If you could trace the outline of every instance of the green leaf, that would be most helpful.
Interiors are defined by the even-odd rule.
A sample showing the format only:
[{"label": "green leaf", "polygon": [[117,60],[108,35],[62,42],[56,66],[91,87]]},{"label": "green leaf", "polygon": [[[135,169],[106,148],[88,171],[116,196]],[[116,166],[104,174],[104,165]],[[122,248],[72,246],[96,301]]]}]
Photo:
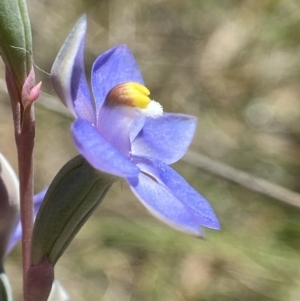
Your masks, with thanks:
[{"label": "green leaf", "polygon": [[21,91],[24,82],[32,67],[32,40],[30,22],[27,10],[26,1],[24,0],[0,0],[0,52],[6,66],[12,75],[19,91]]},{"label": "green leaf", "polygon": [[80,229],[103,199],[111,186],[118,178],[94,169],[83,157],[77,156],[68,162],[59,172],[54,179],[50,186],[37,216],[33,232],[32,243],[31,262],[32,266],[36,266],[47,258],[51,263],[54,266],[57,261],[66,249]]}]

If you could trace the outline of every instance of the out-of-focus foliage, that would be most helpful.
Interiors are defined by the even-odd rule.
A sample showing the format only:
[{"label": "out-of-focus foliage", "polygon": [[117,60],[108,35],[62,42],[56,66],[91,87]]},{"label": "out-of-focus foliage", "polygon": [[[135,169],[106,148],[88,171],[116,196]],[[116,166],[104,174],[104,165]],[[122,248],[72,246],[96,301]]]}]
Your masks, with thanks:
[{"label": "out-of-focus foliage", "polygon": [[[198,130],[191,149],[295,191],[300,191],[299,179],[300,169],[300,57],[299,52],[300,2],[296,0],[285,1],[265,0],[185,0],[125,1],[27,0],[32,21],[35,65],[48,72],[62,43],[75,22],[86,8],[89,20],[86,57],[88,70],[98,54],[116,43],[127,43],[136,55],[152,97],[162,103],[166,111],[184,112],[199,116]],[[73,300],[190,301],[234,301],[239,300],[296,301],[300,299],[300,211],[217,178],[180,162],[175,168],[212,203],[222,223],[221,232],[207,231],[207,241],[202,241],[182,234],[166,227],[150,216],[137,202],[125,186],[116,184],[106,199],[72,244],[57,266],[56,275],[68,290]],[[37,190],[47,185],[61,166],[76,153],[69,134],[70,120],[37,106],[36,174]],[[9,102],[6,95],[1,94],[0,133],[1,152],[12,162],[16,162]],[[19,253],[18,249],[9,260],[7,268],[13,287],[21,287]],[[43,83],[43,91],[53,94],[48,75],[36,70]],[[16,300],[21,300],[20,293],[16,292]]]}]

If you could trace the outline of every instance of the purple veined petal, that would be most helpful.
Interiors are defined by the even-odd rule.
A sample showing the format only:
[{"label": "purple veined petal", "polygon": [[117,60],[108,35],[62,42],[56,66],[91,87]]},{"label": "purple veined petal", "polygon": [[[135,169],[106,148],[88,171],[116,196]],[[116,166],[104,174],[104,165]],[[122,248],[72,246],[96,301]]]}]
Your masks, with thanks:
[{"label": "purple veined petal", "polygon": [[84,66],[84,50],[86,29],[87,25],[86,16],[84,15],[76,24],[61,48],[56,58],[51,70],[51,78],[55,91],[64,104],[71,110],[74,115],[80,118],[88,120],[93,123],[95,123],[95,116],[92,99],[90,95],[89,87],[86,78]]},{"label": "purple veined petal", "polygon": [[[21,222],[19,221],[13,234],[10,238],[10,239],[7,250],[6,251],[6,256],[8,255],[15,246],[21,239],[22,235],[22,229]],[[45,189],[38,193],[34,196],[34,216],[35,218],[41,205],[48,188]]]},{"label": "purple veined petal", "polygon": [[131,127],[134,122],[134,118],[129,115],[123,106],[103,106],[99,112],[97,128],[104,139],[110,143],[124,155],[128,157],[131,150],[130,133]]},{"label": "purple veined petal", "polygon": [[44,189],[38,193],[34,196],[34,216],[35,218],[43,201],[46,193],[48,189],[48,187]]},{"label": "purple veined petal", "polygon": [[179,160],[186,152],[191,142],[195,132],[197,119],[193,116],[182,114],[165,113],[162,117],[155,119],[148,117],[144,126],[132,143],[132,153],[135,155],[155,158],[164,162],[167,164],[171,164]]},{"label": "purple veined petal", "polygon": [[77,119],[72,126],[72,135],[75,143],[80,153],[94,168],[110,174],[122,177],[135,177],[140,172],[139,168],[123,155],[101,135],[97,128],[93,126],[90,122],[81,119]]},{"label": "purple veined petal", "polygon": [[141,118],[139,118],[134,121],[131,127],[130,134],[130,142],[132,143],[136,137],[142,129],[145,123],[147,118],[145,117]]},{"label": "purple veined petal", "polygon": [[142,76],[134,57],[128,46],[124,45],[117,45],[104,53],[97,58],[93,65],[91,78],[92,88],[93,93],[96,105],[97,113],[103,104],[106,97],[109,91],[114,87],[119,84],[127,82],[135,82],[139,83],[143,85],[144,84]]},{"label": "purple veined petal", "polygon": [[202,226],[213,229],[219,230],[220,226],[219,222],[213,210],[208,201],[186,182],[184,178],[180,176],[177,172],[164,163],[158,160],[148,158],[138,157],[133,157],[133,162],[144,172],[152,176],[158,180],[158,182],[162,183],[167,186],[174,196],[176,197],[192,210],[193,213],[200,222]]},{"label": "purple veined petal", "polygon": [[135,178],[126,178],[132,191],[145,207],[155,216],[170,226],[186,233],[198,236],[203,236],[199,223],[186,205],[181,202],[167,189],[143,173],[141,173]]}]

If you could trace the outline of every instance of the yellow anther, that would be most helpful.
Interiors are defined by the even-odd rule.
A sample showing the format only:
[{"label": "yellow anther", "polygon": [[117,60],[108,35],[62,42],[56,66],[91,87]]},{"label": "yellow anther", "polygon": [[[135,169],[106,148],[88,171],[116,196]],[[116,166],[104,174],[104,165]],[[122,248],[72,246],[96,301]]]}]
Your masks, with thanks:
[{"label": "yellow anther", "polygon": [[137,107],[141,109],[145,109],[151,101],[150,97],[149,99],[150,91],[146,87],[138,83],[134,82],[130,82],[126,83],[120,84],[111,89],[107,96],[106,101],[107,105],[125,105],[133,107]]}]

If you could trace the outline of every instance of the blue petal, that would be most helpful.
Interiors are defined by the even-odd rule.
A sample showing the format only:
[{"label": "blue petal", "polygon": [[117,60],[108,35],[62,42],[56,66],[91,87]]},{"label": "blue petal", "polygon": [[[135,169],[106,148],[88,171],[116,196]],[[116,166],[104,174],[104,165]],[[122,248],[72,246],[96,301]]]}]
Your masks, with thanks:
[{"label": "blue petal", "polygon": [[145,123],[147,118],[146,117],[142,117],[135,120],[132,125],[130,131],[130,142],[134,141],[134,140],[139,133],[143,127]]},{"label": "blue petal", "polygon": [[119,84],[127,82],[137,82],[144,85],[143,79],[134,57],[132,53],[129,48],[125,45],[118,45],[104,53],[97,58],[93,65],[91,78],[92,88],[96,104],[97,112],[98,112],[104,101],[109,91],[114,87]]},{"label": "blue petal", "polygon": [[84,43],[86,31],[86,16],[83,16],[77,23],[62,46],[52,67],[51,72],[51,77],[54,88],[59,97],[66,106],[72,111],[74,115],[80,118],[89,120],[91,122],[95,123],[95,115],[89,89],[86,78],[84,66]]},{"label": "blue petal", "polygon": [[171,164],[179,160],[186,152],[193,138],[196,127],[196,123],[197,121],[195,117],[188,115],[180,114],[164,113],[163,117],[155,119],[148,117],[144,126],[132,143],[132,153],[135,155],[155,158],[161,160],[167,164]]},{"label": "blue petal", "polygon": [[101,135],[97,128],[93,126],[90,122],[81,119],[77,119],[72,126],[72,133],[74,141],[81,155],[95,168],[104,172],[118,176],[123,177],[134,177],[140,172],[139,168],[123,155]]},{"label": "blue petal", "polygon": [[[10,239],[6,253],[7,256],[15,246],[21,239],[22,235],[22,228],[20,220],[17,225],[14,233],[10,238]],[[46,188],[34,196],[34,217],[36,217],[38,211],[41,205],[45,195],[47,191],[47,188]]]},{"label": "blue petal", "polygon": [[129,137],[130,135],[130,131],[132,124],[135,120],[130,116],[129,116],[127,112],[124,112],[124,107],[120,106],[103,106],[99,112],[97,128],[102,136],[104,138],[116,148],[124,155],[129,158],[129,153],[131,150],[131,145]]},{"label": "blue petal", "polygon": [[181,231],[194,235],[198,236],[202,236],[201,229],[198,222],[193,215],[189,209],[181,202],[167,189],[163,186],[154,181],[153,179],[142,173],[141,173],[135,178],[128,178],[127,180],[129,184],[132,191],[147,209],[158,218],[169,225]]},{"label": "blue petal", "polygon": [[144,172],[154,177],[157,181],[166,185],[171,192],[176,197],[192,210],[193,213],[197,218],[200,222],[202,226],[209,228],[216,229],[220,229],[220,225],[218,220],[212,208],[206,199],[202,196],[185,181],[180,175],[167,165],[162,162],[158,160],[147,158],[137,157],[133,157],[133,162]]}]

